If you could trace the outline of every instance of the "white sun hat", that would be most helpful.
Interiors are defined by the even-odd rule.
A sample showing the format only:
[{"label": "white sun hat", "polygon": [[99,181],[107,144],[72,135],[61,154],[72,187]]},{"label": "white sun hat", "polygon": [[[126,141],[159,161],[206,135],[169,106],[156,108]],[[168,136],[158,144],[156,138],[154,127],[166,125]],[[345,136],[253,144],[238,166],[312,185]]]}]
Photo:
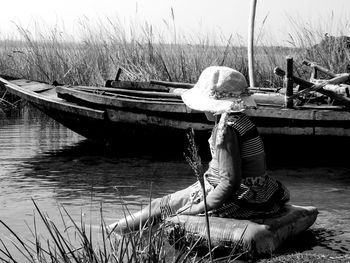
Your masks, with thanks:
[{"label": "white sun hat", "polygon": [[241,112],[248,108],[254,108],[257,106],[254,100],[250,95],[248,91],[248,86],[245,77],[239,72],[231,68],[222,66],[210,66],[203,71],[194,87],[188,90],[182,94],[182,99],[187,106],[192,109],[205,112],[210,112],[216,114],[221,114],[225,112]]}]

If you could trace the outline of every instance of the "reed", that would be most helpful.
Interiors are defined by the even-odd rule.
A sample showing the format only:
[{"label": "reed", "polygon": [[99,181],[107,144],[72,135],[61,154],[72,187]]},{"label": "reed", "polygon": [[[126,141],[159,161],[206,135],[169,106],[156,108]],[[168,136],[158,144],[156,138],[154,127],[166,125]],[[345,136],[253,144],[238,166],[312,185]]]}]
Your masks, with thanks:
[{"label": "reed", "polygon": [[323,17],[320,23],[316,25],[309,23],[303,19],[289,17],[290,24],[293,32],[289,34],[288,44],[289,43],[291,47],[297,48],[300,52],[298,56],[296,56],[297,74],[305,78],[309,78],[310,72],[307,68],[303,67],[301,63],[305,59],[315,62],[336,73],[350,72],[350,39],[348,35],[349,33],[349,19],[342,17],[336,17],[332,14],[328,17]]},{"label": "reed", "polygon": [[187,135],[188,137],[189,145],[188,150],[188,154],[186,155],[185,153],[185,158],[193,170],[197,180],[200,184],[202,192],[203,199],[204,205],[204,210],[206,221],[206,225],[207,237],[209,252],[210,262],[212,263],[213,261],[212,248],[211,243],[210,228],[208,211],[206,199],[206,192],[204,178],[204,172],[200,156],[198,152],[198,148],[196,144],[195,139],[194,130],[192,129],[191,128]]},{"label": "reed", "polygon": [[[34,218],[33,227],[31,230],[32,236],[31,240],[24,239],[18,234],[6,223],[0,220],[0,224],[4,229],[0,232],[4,235],[6,229],[11,237],[10,244],[4,240],[0,239],[0,261],[6,263],[45,263],[50,262],[61,263],[76,263],[87,262],[91,263],[150,262],[172,262],[176,263],[195,262],[209,262],[208,257],[200,257],[195,250],[196,243],[192,244],[188,247],[182,247],[176,250],[167,243],[165,239],[164,224],[149,232],[146,228],[120,237],[111,234],[108,239],[109,233],[103,218],[102,209],[101,212],[101,221],[102,241],[94,240],[93,235],[86,224],[82,220],[79,222],[74,221],[67,211],[63,207],[59,208],[61,215],[63,229],[59,228],[57,222],[52,221],[47,214],[42,211],[34,200],[33,201],[37,214]],[[349,262],[350,254],[336,255],[329,255],[310,253],[292,253],[284,255],[274,256],[264,259],[256,259],[256,262],[261,263],[290,262],[300,263],[339,262]],[[230,255],[220,258],[215,258],[214,262],[236,262],[238,256]],[[38,225],[39,223],[37,217],[43,222],[48,234],[47,236],[40,232]],[[64,216],[68,216],[70,222],[66,222]]]},{"label": "reed", "polygon": [[[195,244],[188,247],[180,247],[175,250],[167,241],[164,230],[165,225],[161,224],[153,228],[146,228],[120,236],[110,233],[104,221],[101,207],[101,220],[100,227],[102,239],[95,237],[88,225],[83,220],[76,222],[69,214],[63,206],[59,207],[63,228],[59,228],[57,222],[52,221],[47,214],[42,211],[34,200],[33,201],[37,214],[47,230],[47,235],[40,233],[36,216],[34,216],[33,228],[29,228],[32,234],[32,240],[27,240],[22,238],[7,224],[0,219],[0,223],[9,233],[12,237],[10,244],[4,240],[0,239],[0,261],[5,262],[29,262],[33,263],[60,262],[78,263],[83,262],[101,262],[105,263],[124,262],[193,262],[198,259],[194,248]],[[66,222],[65,217],[69,217],[69,222]],[[201,262],[208,262],[205,258]]]},{"label": "reed", "polygon": [[[153,79],[195,83],[203,69],[211,65],[222,65],[231,67],[238,70],[248,77],[247,50],[239,35],[233,35],[226,39],[222,38],[216,41],[210,41],[207,36],[193,38],[182,36],[177,31],[171,39],[157,34],[155,29],[146,23],[142,25],[138,25],[128,31],[116,21],[108,20],[97,25],[98,31],[93,29],[89,24],[82,24],[83,41],[77,41],[72,37],[63,39],[60,33],[60,29],[52,29],[47,32],[35,35],[21,26],[17,26],[21,37],[20,41],[3,40],[0,52],[0,73],[2,74],[50,82],[57,81],[61,83],[87,85],[104,85],[105,79],[114,79],[119,67],[123,70],[121,79],[136,80],[146,80]],[[261,86],[271,82],[271,77],[278,81],[273,75],[273,67],[272,62],[282,61],[288,51],[283,48],[266,47],[256,49],[256,60],[257,84]],[[169,22],[169,27],[174,23]],[[134,32],[143,32],[138,34]]]},{"label": "reed", "polygon": [[[94,25],[87,22],[80,23],[82,36],[80,41],[75,40],[73,36],[63,37],[60,28],[49,29],[35,34],[27,30],[22,26],[18,26],[18,31],[21,36],[21,40],[2,39],[0,53],[0,74],[51,82],[55,80],[61,83],[85,85],[104,85],[105,80],[114,78],[120,67],[123,71],[120,79],[135,80],[147,80],[154,79],[170,81],[195,83],[203,69],[211,65],[222,65],[234,68],[241,72],[248,78],[248,65],[246,44],[239,35],[232,35],[227,39],[220,37],[215,40],[209,40],[208,36],[191,37],[182,35],[176,28],[175,14],[170,22],[164,21],[168,26],[170,37],[157,32],[157,29],[147,23],[135,24],[127,28],[117,20],[106,19],[98,22]],[[341,41],[335,42],[331,35],[344,35],[348,30],[349,23],[345,21],[341,24],[339,29],[330,29],[327,25],[316,27],[300,19],[290,19],[291,29],[287,43],[290,47],[276,46],[263,39],[264,31],[260,32],[255,43],[255,79],[257,87],[282,87],[282,79],[274,74],[273,70],[276,66],[285,67],[285,57],[288,55],[293,57],[297,67],[296,72],[298,76],[307,79],[309,75],[309,70],[302,66],[301,61],[306,58],[337,72],[344,72],[349,70],[350,51],[348,42]],[[336,24],[336,18],[332,17],[327,20],[331,25]]]}]

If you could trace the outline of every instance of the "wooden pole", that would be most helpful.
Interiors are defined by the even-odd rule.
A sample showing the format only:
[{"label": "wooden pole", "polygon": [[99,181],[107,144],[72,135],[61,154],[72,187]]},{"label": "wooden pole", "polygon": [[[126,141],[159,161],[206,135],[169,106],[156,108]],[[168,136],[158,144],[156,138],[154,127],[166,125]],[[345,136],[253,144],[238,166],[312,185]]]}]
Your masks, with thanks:
[{"label": "wooden pole", "polygon": [[[313,86],[314,84],[308,81],[302,79],[295,76],[292,77],[294,83],[298,84],[299,85],[303,86],[303,88],[307,88]],[[285,77],[286,76],[286,72],[280,68],[278,67],[277,66],[274,70],[274,73],[279,76],[281,77]]]},{"label": "wooden pole", "polygon": [[[321,66],[316,64],[316,63],[308,61],[309,60],[304,60],[302,63],[302,64],[312,67],[316,70],[320,71],[326,74],[330,77],[333,78],[337,76],[338,75],[328,69],[325,68]],[[318,76],[314,77],[317,78],[317,77]]]},{"label": "wooden pole", "polygon": [[250,87],[255,87],[254,68],[254,29],[255,19],[255,15],[257,0],[251,0],[250,11],[249,21],[248,36],[248,63],[249,79]]},{"label": "wooden pole", "polygon": [[293,100],[294,99],[290,98],[293,94],[293,58],[288,56],[286,59],[287,63],[286,77],[285,78],[284,83],[286,90],[286,95],[285,99],[287,109],[288,108],[293,108]]},{"label": "wooden pole", "polygon": [[120,68],[119,67],[116,75],[115,80],[115,81],[119,81],[119,78],[122,72],[122,69]]}]

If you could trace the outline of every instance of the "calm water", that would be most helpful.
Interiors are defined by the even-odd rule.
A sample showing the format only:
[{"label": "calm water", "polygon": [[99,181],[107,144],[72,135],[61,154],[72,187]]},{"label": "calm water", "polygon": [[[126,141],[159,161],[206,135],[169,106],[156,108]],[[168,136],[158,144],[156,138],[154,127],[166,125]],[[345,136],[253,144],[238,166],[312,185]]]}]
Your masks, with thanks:
[{"label": "calm water", "polygon": [[[80,221],[81,217],[87,223],[98,226],[100,222],[100,210],[102,205],[104,218],[107,224],[112,223],[115,219],[123,216],[122,203],[127,204],[129,210],[138,210],[141,203],[148,203],[152,187],[152,197],[158,197],[182,188],[194,182],[193,173],[185,161],[181,159],[161,158],[150,155],[124,154],[123,149],[110,150],[90,142],[30,107],[18,112],[14,112],[0,119],[0,219],[25,238],[31,237],[28,227],[33,225],[34,211],[33,198],[43,212],[47,213],[54,222],[62,225],[58,208],[62,204],[74,219]],[[270,165],[269,174],[284,182],[291,192],[291,204],[316,206],[320,213],[314,226],[297,241],[287,247],[292,246],[296,249],[326,253],[350,253],[350,165],[334,166],[323,166],[319,163],[306,167],[286,165],[282,166]],[[0,237],[4,238],[10,235],[0,225]]]}]

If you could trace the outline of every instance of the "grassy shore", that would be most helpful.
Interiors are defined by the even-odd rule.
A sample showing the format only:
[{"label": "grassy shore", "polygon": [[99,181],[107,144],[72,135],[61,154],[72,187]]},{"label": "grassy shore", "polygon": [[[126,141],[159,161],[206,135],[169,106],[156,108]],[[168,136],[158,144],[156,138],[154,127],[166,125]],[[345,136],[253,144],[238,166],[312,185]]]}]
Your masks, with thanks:
[{"label": "grassy shore", "polygon": [[[213,252],[214,257],[211,261],[209,252],[196,250],[196,243],[186,244],[179,243],[169,244],[167,237],[167,226],[163,223],[151,228],[147,225],[138,231],[129,233],[122,236],[111,233],[104,222],[102,208],[100,225],[97,233],[82,219],[77,223],[63,207],[58,207],[61,215],[61,223],[51,219],[45,212],[40,210],[37,204],[33,201],[36,210],[32,228],[27,224],[32,234],[32,239],[23,238],[5,222],[0,219],[0,229],[2,234],[0,240],[0,261],[11,263],[17,262],[40,263],[52,262],[77,263],[85,262],[90,263],[145,262],[165,262],[170,263],[199,262],[245,262],[274,263],[281,262],[304,263],[350,262],[350,254],[334,255],[327,255],[311,253],[295,253],[276,256],[272,255],[267,258],[247,258],[245,251],[241,251],[238,247],[220,254]],[[44,227],[39,227],[42,222]]]},{"label": "grassy shore", "polygon": [[[35,201],[33,201],[38,216],[34,218],[33,227],[29,228],[32,235],[32,240],[24,239],[6,223],[0,220],[0,227],[2,236],[9,237],[9,241],[0,239],[0,261],[5,262],[28,262],[32,263],[61,262],[70,262],[74,263],[87,262],[102,262],[106,263],[113,262],[205,262],[211,262],[209,258],[209,253],[198,252],[195,248],[195,244],[181,244],[177,243],[170,245],[167,239],[165,222],[153,227],[149,224],[137,231],[126,233],[121,236],[111,232],[106,225],[103,218],[101,208],[101,223],[98,230],[98,233],[82,220],[79,222],[75,221],[63,207],[58,208],[61,214],[61,223],[55,222],[39,208]],[[228,262],[237,258],[241,254],[236,254],[236,250],[228,255],[221,258],[221,262]],[[45,229],[39,227],[39,221],[42,221]]]}]

